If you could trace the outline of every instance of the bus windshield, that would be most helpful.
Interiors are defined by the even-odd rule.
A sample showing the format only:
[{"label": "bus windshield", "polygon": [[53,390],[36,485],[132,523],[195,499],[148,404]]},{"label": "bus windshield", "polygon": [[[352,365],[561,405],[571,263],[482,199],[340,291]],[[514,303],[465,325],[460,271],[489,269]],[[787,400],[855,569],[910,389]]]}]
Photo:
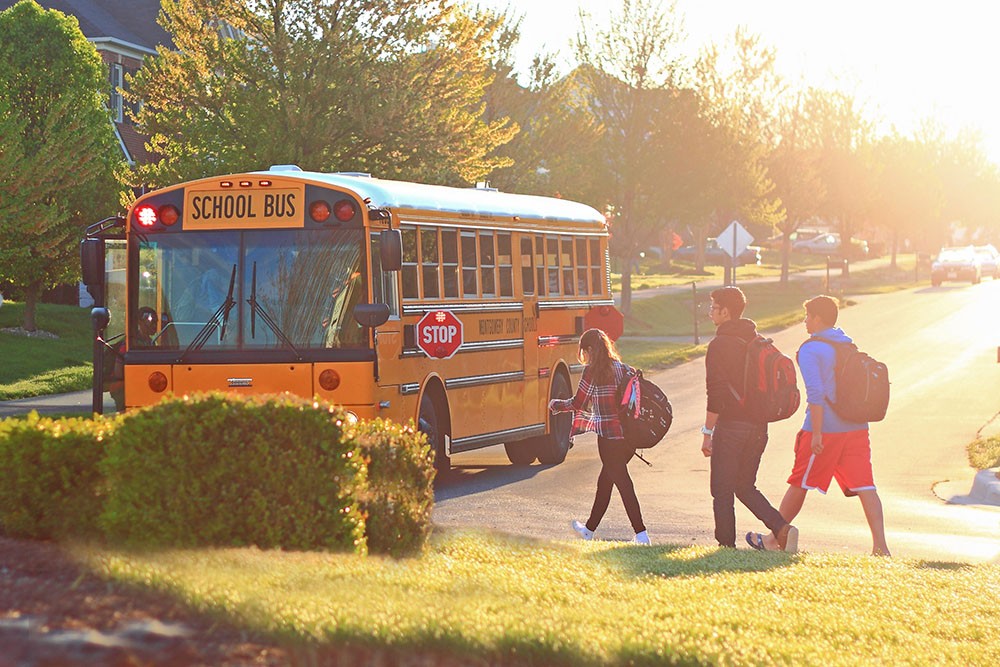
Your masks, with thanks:
[{"label": "bus windshield", "polygon": [[352,318],[354,306],[366,300],[362,266],[364,233],[359,229],[285,229],[275,230],[219,231],[153,235],[137,240],[137,291],[130,348],[137,349],[256,351],[281,348],[306,349],[360,348],[368,345],[367,331]]}]

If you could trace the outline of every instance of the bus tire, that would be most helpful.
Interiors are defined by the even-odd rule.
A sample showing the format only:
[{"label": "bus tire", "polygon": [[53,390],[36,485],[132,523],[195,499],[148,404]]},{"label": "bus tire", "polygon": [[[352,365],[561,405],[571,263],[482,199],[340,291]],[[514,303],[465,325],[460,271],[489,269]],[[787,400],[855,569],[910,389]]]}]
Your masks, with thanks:
[{"label": "bus tire", "polygon": [[529,465],[534,462],[536,458],[535,445],[534,439],[503,443],[509,462],[515,465]]},{"label": "bus tire", "polygon": [[[564,461],[571,445],[572,412],[564,412],[556,414],[547,411],[548,419],[549,433],[538,438],[535,452],[540,463],[551,465],[559,464]],[[553,379],[550,392],[550,399],[566,399],[572,396],[570,384],[566,376],[562,373],[557,373]]]},{"label": "bus tire", "polygon": [[450,458],[445,449],[445,432],[440,413],[440,409],[430,391],[425,391],[421,401],[418,416],[418,429],[427,436],[428,441],[433,457],[435,469],[439,472],[447,472],[450,468]]}]

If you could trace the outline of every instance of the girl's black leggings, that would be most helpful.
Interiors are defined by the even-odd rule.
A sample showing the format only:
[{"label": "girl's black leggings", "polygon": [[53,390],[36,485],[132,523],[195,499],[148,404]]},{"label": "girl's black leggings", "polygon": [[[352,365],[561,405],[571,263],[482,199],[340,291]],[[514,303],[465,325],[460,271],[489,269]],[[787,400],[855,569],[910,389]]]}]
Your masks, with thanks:
[{"label": "girl's black leggings", "polygon": [[639,533],[645,530],[640,507],[627,466],[636,450],[623,440],[611,440],[598,436],[598,449],[602,467],[597,483],[597,489],[591,514],[585,526],[592,531],[596,530],[609,505],[613,486],[617,487],[628,517],[634,531]]}]

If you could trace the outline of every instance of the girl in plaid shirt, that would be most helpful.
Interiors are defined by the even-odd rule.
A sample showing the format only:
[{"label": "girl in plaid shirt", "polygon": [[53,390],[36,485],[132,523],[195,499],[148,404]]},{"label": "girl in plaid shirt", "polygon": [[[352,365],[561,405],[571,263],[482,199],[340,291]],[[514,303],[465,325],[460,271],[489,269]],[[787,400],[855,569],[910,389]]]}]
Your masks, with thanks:
[{"label": "girl in plaid shirt", "polygon": [[613,487],[617,487],[638,544],[651,544],[642,519],[641,511],[627,465],[637,450],[625,440],[618,414],[618,389],[624,378],[635,374],[634,369],[622,362],[613,342],[600,329],[588,329],[580,338],[578,358],[585,368],[575,396],[570,399],[553,399],[548,406],[552,413],[574,411],[573,434],[594,431],[598,436],[598,450],[602,465],[590,518],[585,524],[573,519],[572,528],[584,539],[591,539],[608,507]]}]

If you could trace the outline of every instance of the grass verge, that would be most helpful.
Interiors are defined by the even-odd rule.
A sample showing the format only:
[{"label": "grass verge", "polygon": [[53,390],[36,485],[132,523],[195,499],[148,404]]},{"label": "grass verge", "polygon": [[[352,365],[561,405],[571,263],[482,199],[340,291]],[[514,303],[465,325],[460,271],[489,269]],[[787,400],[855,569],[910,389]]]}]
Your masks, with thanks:
[{"label": "grass verge", "polygon": [[[91,385],[92,371],[91,325],[88,310],[77,307],[39,303],[36,316],[39,329],[57,335],[56,339],[23,336],[0,331],[0,347],[3,351],[3,362],[0,366],[0,401],[88,389]],[[18,328],[23,324],[24,303],[5,301],[0,311],[0,328]]]},{"label": "grass verge", "polygon": [[323,553],[302,553],[233,549],[141,553],[75,548],[76,556],[107,577],[168,592],[193,607],[283,641],[329,647],[344,643],[441,652],[463,660],[569,665],[628,664],[926,664],[930,656],[940,664],[1000,664],[1000,567],[838,555],[764,553],[699,546],[636,546],[605,542],[542,543],[473,533],[437,535],[429,551],[419,558],[402,560]]}]

